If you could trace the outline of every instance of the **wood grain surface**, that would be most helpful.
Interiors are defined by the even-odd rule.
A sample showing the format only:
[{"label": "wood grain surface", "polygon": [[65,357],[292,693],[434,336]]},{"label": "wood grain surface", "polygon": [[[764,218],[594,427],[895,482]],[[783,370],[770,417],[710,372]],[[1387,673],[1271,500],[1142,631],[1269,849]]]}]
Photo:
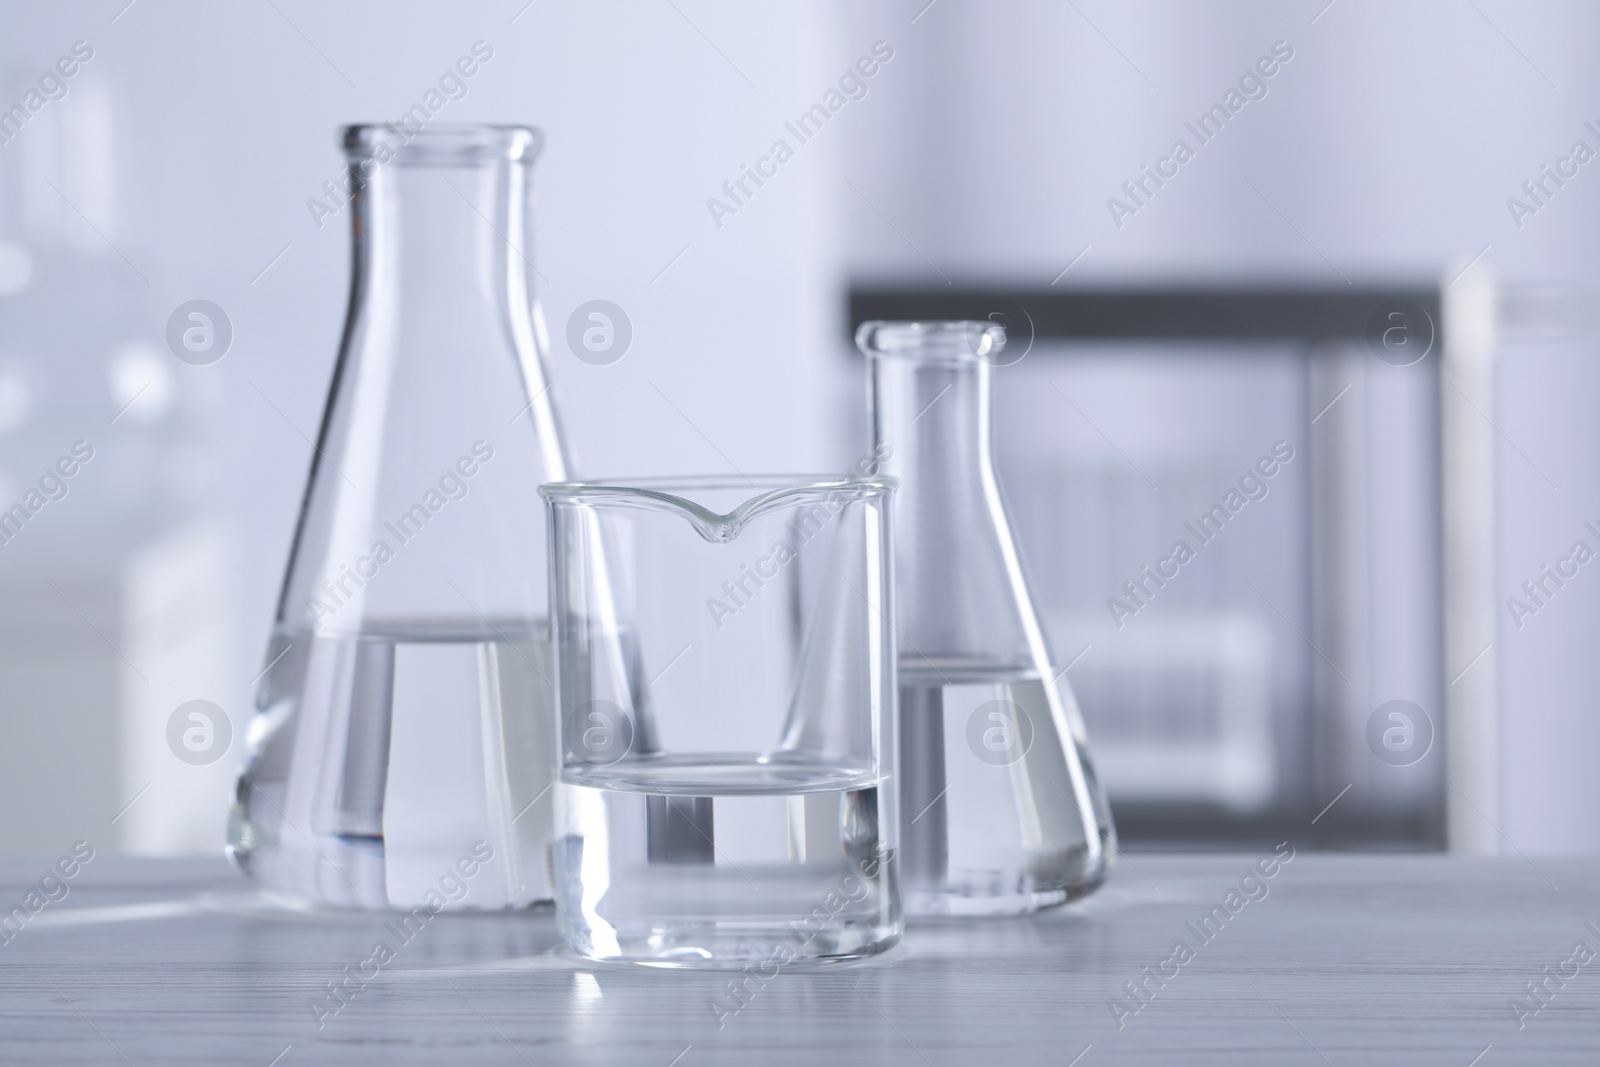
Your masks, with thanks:
[{"label": "wood grain surface", "polygon": [[[296,1067],[303,1064],[578,1064],[683,1067],[711,1064],[1050,1064],[1062,1067],[1144,1064],[1597,1064],[1600,1047],[1600,860],[1313,854],[1303,851],[1229,913],[1229,899],[1259,855],[1126,855],[1105,889],[1079,903],[1022,920],[918,922],[898,947],[875,961],[749,979],[738,1002],[726,996],[731,973],[667,971],[585,963],[560,949],[550,911],[436,917],[330,1016],[311,1008],[330,982],[360,968],[380,939],[395,943],[387,915],[296,911],[263,899],[221,861],[97,857],[0,948],[0,1061],[33,1064],[188,1064]],[[57,857],[0,859],[0,903],[20,903]],[[1176,976],[1146,981],[1139,1001],[1124,985],[1164,971]],[[1572,962],[1578,941],[1598,953],[1587,965]],[[1525,983],[1544,979],[1543,1000],[1531,998]],[[1215,905],[1229,915],[1200,930]],[[1173,960],[1178,941],[1189,946],[1187,962]]]}]

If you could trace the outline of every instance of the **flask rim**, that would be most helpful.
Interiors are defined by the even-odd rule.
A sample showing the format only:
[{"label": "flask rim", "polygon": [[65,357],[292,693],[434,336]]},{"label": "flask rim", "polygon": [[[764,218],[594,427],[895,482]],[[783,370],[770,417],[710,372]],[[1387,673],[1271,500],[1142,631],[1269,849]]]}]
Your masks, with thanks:
[{"label": "flask rim", "polygon": [[862,323],[856,332],[855,339],[858,348],[869,357],[959,361],[976,360],[989,361],[1005,347],[1007,336],[1005,328],[991,321],[979,320],[871,320]]},{"label": "flask rim", "polygon": [[353,124],[342,128],[341,141],[345,157],[351,164],[374,162],[379,164],[467,166],[496,161],[529,164],[537,157],[543,146],[543,133],[537,128],[518,125],[435,123],[414,130],[404,118],[398,122]]}]

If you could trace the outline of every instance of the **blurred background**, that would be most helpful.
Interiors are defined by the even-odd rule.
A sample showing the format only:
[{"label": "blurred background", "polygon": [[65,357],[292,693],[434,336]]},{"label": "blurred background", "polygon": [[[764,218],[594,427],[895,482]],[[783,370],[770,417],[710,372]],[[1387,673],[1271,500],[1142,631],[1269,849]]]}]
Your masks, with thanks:
[{"label": "blurred background", "polygon": [[[398,119],[463,55],[491,53],[435,120],[541,126],[537,249],[557,400],[583,476],[844,469],[867,450],[863,362],[848,343],[853,314],[884,294],[987,293],[1026,356],[995,372],[997,463],[1057,655],[1078,693],[1127,844],[1196,847],[1262,841],[1313,816],[1324,847],[1582,853],[1600,851],[1600,685],[1600,579],[1573,557],[1576,541],[1600,550],[1600,423],[1591,308],[1600,279],[1600,72],[1590,60],[1600,23],[1593,5],[1485,0],[1202,2],[883,0],[745,5],[698,0],[355,3],[113,1],[8,7],[0,54],[0,505],[28,516],[0,532],[0,849],[53,849],[88,830],[139,853],[216,853],[348,299],[349,213],[316,210],[340,175],[339,126]],[[1111,607],[1200,518],[1281,442],[1293,457],[1168,586],[1129,618]],[[1330,300],[1364,321],[1388,293],[1407,297],[1442,341],[1411,365],[1302,319]],[[1146,293],[1200,294],[1163,330],[1074,331],[1071,309]],[[634,334],[625,358],[602,367],[579,360],[563,340],[569,315],[596,298],[622,307]],[[189,700],[210,700],[228,715],[232,743],[216,762],[194,766],[168,748],[168,717]],[[174,358],[167,323],[190,300],[216,304],[232,334],[224,357],[199,365]],[[728,192],[781,139],[794,149],[773,176]],[[788,127],[821,102],[829,116],[802,141]],[[1400,706],[1409,752],[1380,742]],[[1037,332],[1030,304],[1066,322]],[[1252,331],[1261,313],[1283,317],[1283,331]],[[841,83],[869,55],[874,74]]]}]

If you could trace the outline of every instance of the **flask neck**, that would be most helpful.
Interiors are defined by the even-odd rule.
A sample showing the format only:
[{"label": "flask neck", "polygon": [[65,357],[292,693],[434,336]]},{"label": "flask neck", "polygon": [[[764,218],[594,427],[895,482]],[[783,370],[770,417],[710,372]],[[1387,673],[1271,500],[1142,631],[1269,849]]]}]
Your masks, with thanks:
[{"label": "flask neck", "polygon": [[346,344],[375,365],[444,359],[456,364],[514,359],[549,477],[561,481],[570,475],[542,358],[550,347],[534,285],[532,165],[541,142],[537,131],[519,127],[461,126],[408,135],[394,127],[350,127],[345,134],[353,188],[353,272]]},{"label": "flask neck", "polygon": [[872,403],[874,443],[882,458],[882,472],[903,479],[897,509],[906,521],[920,521],[927,510],[929,519],[955,498],[983,497],[984,480],[992,475],[990,408],[991,366],[978,360],[925,359],[881,355],[872,358]]},{"label": "flask neck", "polygon": [[441,127],[419,132],[360,125],[346,130],[345,145],[353,183],[351,300],[279,609],[280,626],[295,633],[413,635],[421,622],[441,634],[463,633],[459,619],[492,633],[529,631],[545,612],[544,515],[531,487],[570,476],[541,355],[545,346],[530,278],[530,177],[538,132],[516,127]]},{"label": "flask neck", "polygon": [[863,325],[856,340],[871,362],[874,443],[888,473],[911,481],[902,484],[897,510],[914,522],[933,517],[955,499],[985,496],[985,482],[993,482],[990,443],[991,360],[1005,345],[1004,329],[977,320],[942,322],[874,322]]},{"label": "flask neck", "polygon": [[902,643],[901,671],[912,685],[919,678],[953,678],[1036,671],[1043,649],[994,475],[990,449],[990,365],[976,357],[949,358],[941,353],[873,354],[872,380],[875,444],[883,472],[900,480],[895,506],[897,604]]},{"label": "flask neck", "polygon": [[405,321],[409,325],[439,318],[441,324],[487,313],[507,325],[532,315],[530,176],[526,162],[476,159],[426,165],[400,163],[367,168],[353,162],[355,299],[361,311]]}]

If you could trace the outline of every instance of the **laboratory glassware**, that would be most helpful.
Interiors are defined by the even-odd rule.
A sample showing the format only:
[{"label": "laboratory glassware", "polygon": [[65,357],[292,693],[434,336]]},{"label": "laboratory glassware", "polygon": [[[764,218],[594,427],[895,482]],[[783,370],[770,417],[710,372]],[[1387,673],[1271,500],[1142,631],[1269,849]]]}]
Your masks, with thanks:
[{"label": "laboratory glassware", "polygon": [[991,376],[1006,340],[1005,329],[991,322],[865,322],[857,332],[857,345],[869,357],[875,456],[880,472],[897,477],[895,565],[898,611],[901,841],[905,907],[910,915],[1004,915],[1031,912],[1090,892],[1104,880],[1116,844],[1110,809],[1090,763],[1082,721],[1062,664],[1052,656],[1037,616],[1002,501],[991,458]]},{"label": "laboratory glassware", "polygon": [[549,348],[532,281],[530,169],[543,139],[537,130],[512,126],[359,126],[344,130],[353,239],[352,286],[347,322],[301,508],[229,828],[229,853],[243,870],[268,888],[326,904],[373,908],[505,908],[551,898],[548,869],[554,734],[549,657],[544,519],[537,486],[570,476],[540,354]]},{"label": "laboratory glassware", "polygon": [[892,603],[888,504],[893,480],[852,478],[796,484],[785,478],[737,476],[547,485],[559,751],[555,872],[558,927],[572,948],[589,957],[667,966],[754,964],[770,976],[788,965],[869,955],[893,945],[903,929],[897,882]]}]

